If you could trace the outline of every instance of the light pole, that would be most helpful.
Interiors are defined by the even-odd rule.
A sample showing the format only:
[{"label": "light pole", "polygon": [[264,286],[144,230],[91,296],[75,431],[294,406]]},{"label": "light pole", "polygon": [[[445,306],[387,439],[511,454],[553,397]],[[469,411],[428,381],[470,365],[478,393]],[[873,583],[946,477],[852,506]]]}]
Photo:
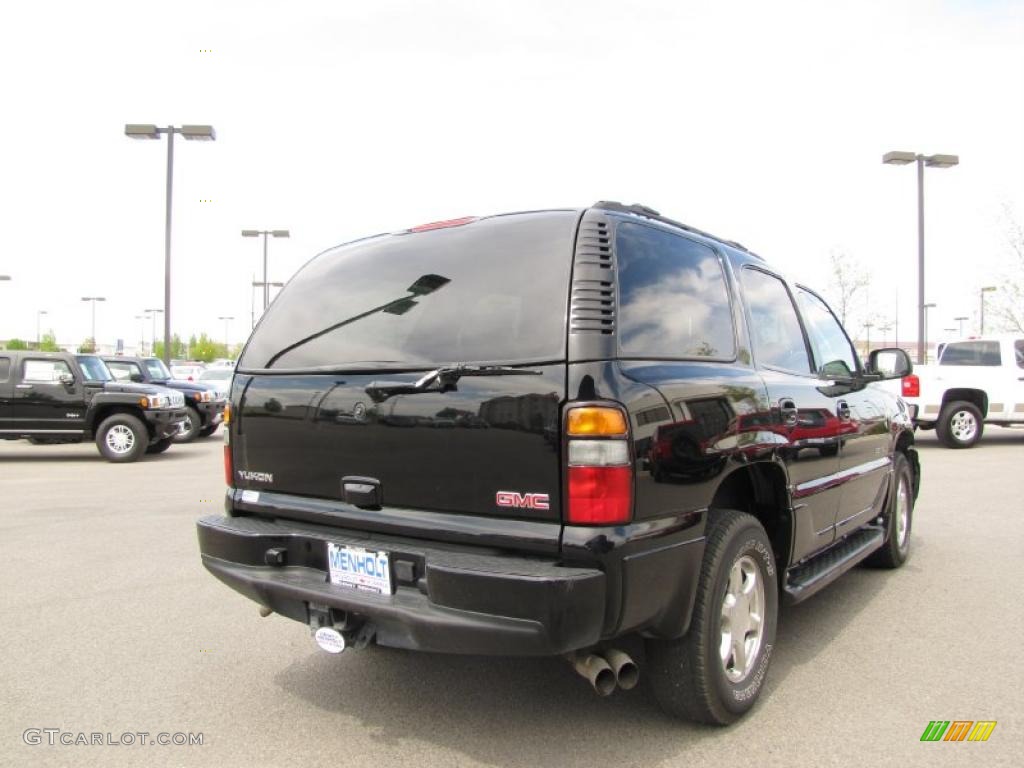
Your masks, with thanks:
[{"label": "light pole", "polygon": [[37,310],[37,340],[36,338],[37,345],[36,349],[39,350],[41,346],[40,321],[41,315],[46,315],[49,313],[45,310]]},{"label": "light pole", "polygon": [[137,355],[142,357],[145,353],[145,339],[144,328],[146,316],[147,315],[143,314],[134,316],[135,319],[140,321],[140,334],[139,345]]},{"label": "light pole", "polygon": [[92,315],[91,336],[94,352],[98,351],[98,344],[96,339],[95,322],[95,310],[97,302],[105,302],[105,297],[92,296],[90,297],[82,297],[81,301],[91,303]]},{"label": "light pole", "polygon": [[985,293],[997,291],[997,286],[988,286],[980,288],[980,326],[979,335],[984,335],[985,298]]},{"label": "light pole", "polygon": [[[254,328],[255,324],[254,299],[254,289],[258,287],[264,287],[265,299],[270,287],[283,287],[284,283],[282,282],[273,282],[257,281],[253,280],[252,283],[253,292],[251,294],[251,327]],[[265,305],[264,310],[265,312],[266,307]]]},{"label": "light pole", "polygon": [[[936,307],[935,303],[922,304],[923,314],[923,333],[925,346],[927,344],[927,311]],[[926,358],[921,361],[923,365],[926,361]]]},{"label": "light pole", "polygon": [[[150,316],[152,323],[152,331],[150,355],[155,355],[156,327],[155,323],[157,314],[163,313],[163,309],[155,308],[145,309],[144,312]],[[165,342],[165,358],[169,358],[169,344]]]},{"label": "light pole", "polygon": [[892,151],[884,154],[882,162],[886,164],[903,165],[916,161],[917,169],[918,232],[918,363],[925,363],[925,346],[926,342],[924,329],[925,319],[924,298],[925,290],[924,267],[924,167],[948,168],[959,164],[959,158],[955,155],[937,154],[928,156],[911,152],[899,151]]},{"label": "light pole", "polygon": [[125,124],[125,135],[135,139],[159,139],[160,134],[167,134],[168,142],[166,184],[165,243],[164,306],[164,363],[169,366],[170,362],[170,316],[171,272],[170,268],[171,254],[172,187],[173,171],[173,138],[176,133],[180,134],[187,140],[212,141],[216,139],[214,128],[209,125],[189,125],[160,127],[148,124]]},{"label": "light pole", "polygon": [[871,349],[870,335],[871,329],[875,325],[870,321],[863,323],[866,330],[866,355],[870,355]]},{"label": "light pole", "polygon": [[953,318],[959,325],[959,337],[963,338],[963,325],[964,321],[969,319],[969,316],[960,316]]},{"label": "light pole", "polygon": [[234,316],[221,316],[217,318],[224,321],[225,325],[225,335],[224,333],[226,355],[230,358],[229,343],[229,322],[235,319]]},{"label": "light pole", "polygon": [[265,312],[269,304],[269,287],[267,274],[268,270],[267,241],[268,235],[277,238],[289,238],[290,234],[289,230],[242,230],[240,234],[244,237],[263,237],[263,279],[262,283],[264,290],[263,312]]}]

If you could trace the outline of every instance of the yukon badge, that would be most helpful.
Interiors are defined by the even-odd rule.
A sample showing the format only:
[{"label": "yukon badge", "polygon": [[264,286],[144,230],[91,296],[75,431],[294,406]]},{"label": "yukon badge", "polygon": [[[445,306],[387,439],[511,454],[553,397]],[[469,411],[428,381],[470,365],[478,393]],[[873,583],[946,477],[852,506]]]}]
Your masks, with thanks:
[{"label": "yukon badge", "polygon": [[518,492],[504,491],[498,491],[496,494],[496,503],[498,507],[549,510],[549,494],[545,493],[530,493],[522,494]]},{"label": "yukon badge", "polygon": [[271,483],[273,482],[273,474],[265,472],[258,472],[242,470],[237,470],[237,473],[240,479],[256,482]]}]

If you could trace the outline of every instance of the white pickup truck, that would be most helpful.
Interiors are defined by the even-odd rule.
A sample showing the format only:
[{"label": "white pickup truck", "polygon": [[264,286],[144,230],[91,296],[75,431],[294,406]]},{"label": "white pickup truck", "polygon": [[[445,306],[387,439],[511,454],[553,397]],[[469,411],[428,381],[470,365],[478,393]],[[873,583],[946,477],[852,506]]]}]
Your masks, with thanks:
[{"label": "white pickup truck", "polygon": [[941,443],[952,448],[966,448],[975,444],[982,435],[984,424],[994,424],[1002,426],[1024,425],[1024,334],[985,337],[951,342],[941,347],[937,365],[915,366],[913,373],[901,378],[901,393],[917,426],[923,429],[935,428]]}]

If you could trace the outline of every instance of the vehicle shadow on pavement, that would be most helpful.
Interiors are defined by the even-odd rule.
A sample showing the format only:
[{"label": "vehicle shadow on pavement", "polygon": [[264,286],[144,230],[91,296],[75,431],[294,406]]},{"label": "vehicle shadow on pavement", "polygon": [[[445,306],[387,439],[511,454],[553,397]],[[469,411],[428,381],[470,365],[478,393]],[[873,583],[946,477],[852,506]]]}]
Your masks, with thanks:
[{"label": "vehicle shadow on pavement", "polygon": [[794,669],[813,662],[850,621],[873,600],[885,582],[885,572],[856,569],[812,600],[784,611],[780,618],[776,654],[760,704],[743,720],[728,730],[676,721],[662,713],[643,677],[642,645],[637,637],[615,644],[635,656],[642,669],[640,686],[631,691],[618,691],[603,700],[560,659],[462,657],[419,653],[375,647],[362,651],[348,651],[336,658],[316,651],[279,672],[274,680],[284,691],[323,710],[356,719],[383,745],[397,747],[401,741],[420,740],[486,763],[510,766],[629,764],[641,753],[649,764],[673,758],[704,741],[758,727],[760,717],[771,718],[772,695]]},{"label": "vehicle shadow on pavement", "polygon": [[[65,452],[67,453],[52,452],[45,449],[41,450],[0,456],[0,464],[26,463],[32,464],[52,462],[69,463],[92,463],[104,465],[113,462],[108,462],[98,454],[88,454]],[[181,452],[174,454],[173,448],[165,453],[155,456],[145,456],[138,461],[143,462],[153,462],[176,461],[187,459],[189,455]]]}]

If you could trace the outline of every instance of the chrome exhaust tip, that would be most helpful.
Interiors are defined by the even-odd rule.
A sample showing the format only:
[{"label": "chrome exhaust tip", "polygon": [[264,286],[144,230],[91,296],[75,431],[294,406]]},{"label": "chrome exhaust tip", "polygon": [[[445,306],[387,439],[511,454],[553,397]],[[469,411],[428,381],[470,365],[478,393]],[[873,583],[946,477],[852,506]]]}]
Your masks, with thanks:
[{"label": "chrome exhaust tip", "polygon": [[614,673],[618,687],[624,690],[630,690],[638,684],[639,678],[639,667],[629,655],[617,649],[610,649],[603,654],[605,660]]},{"label": "chrome exhaust tip", "polygon": [[577,654],[570,657],[570,661],[575,671],[589,682],[597,693],[602,697],[610,695],[616,687],[616,675],[605,659],[595,654]]}]

